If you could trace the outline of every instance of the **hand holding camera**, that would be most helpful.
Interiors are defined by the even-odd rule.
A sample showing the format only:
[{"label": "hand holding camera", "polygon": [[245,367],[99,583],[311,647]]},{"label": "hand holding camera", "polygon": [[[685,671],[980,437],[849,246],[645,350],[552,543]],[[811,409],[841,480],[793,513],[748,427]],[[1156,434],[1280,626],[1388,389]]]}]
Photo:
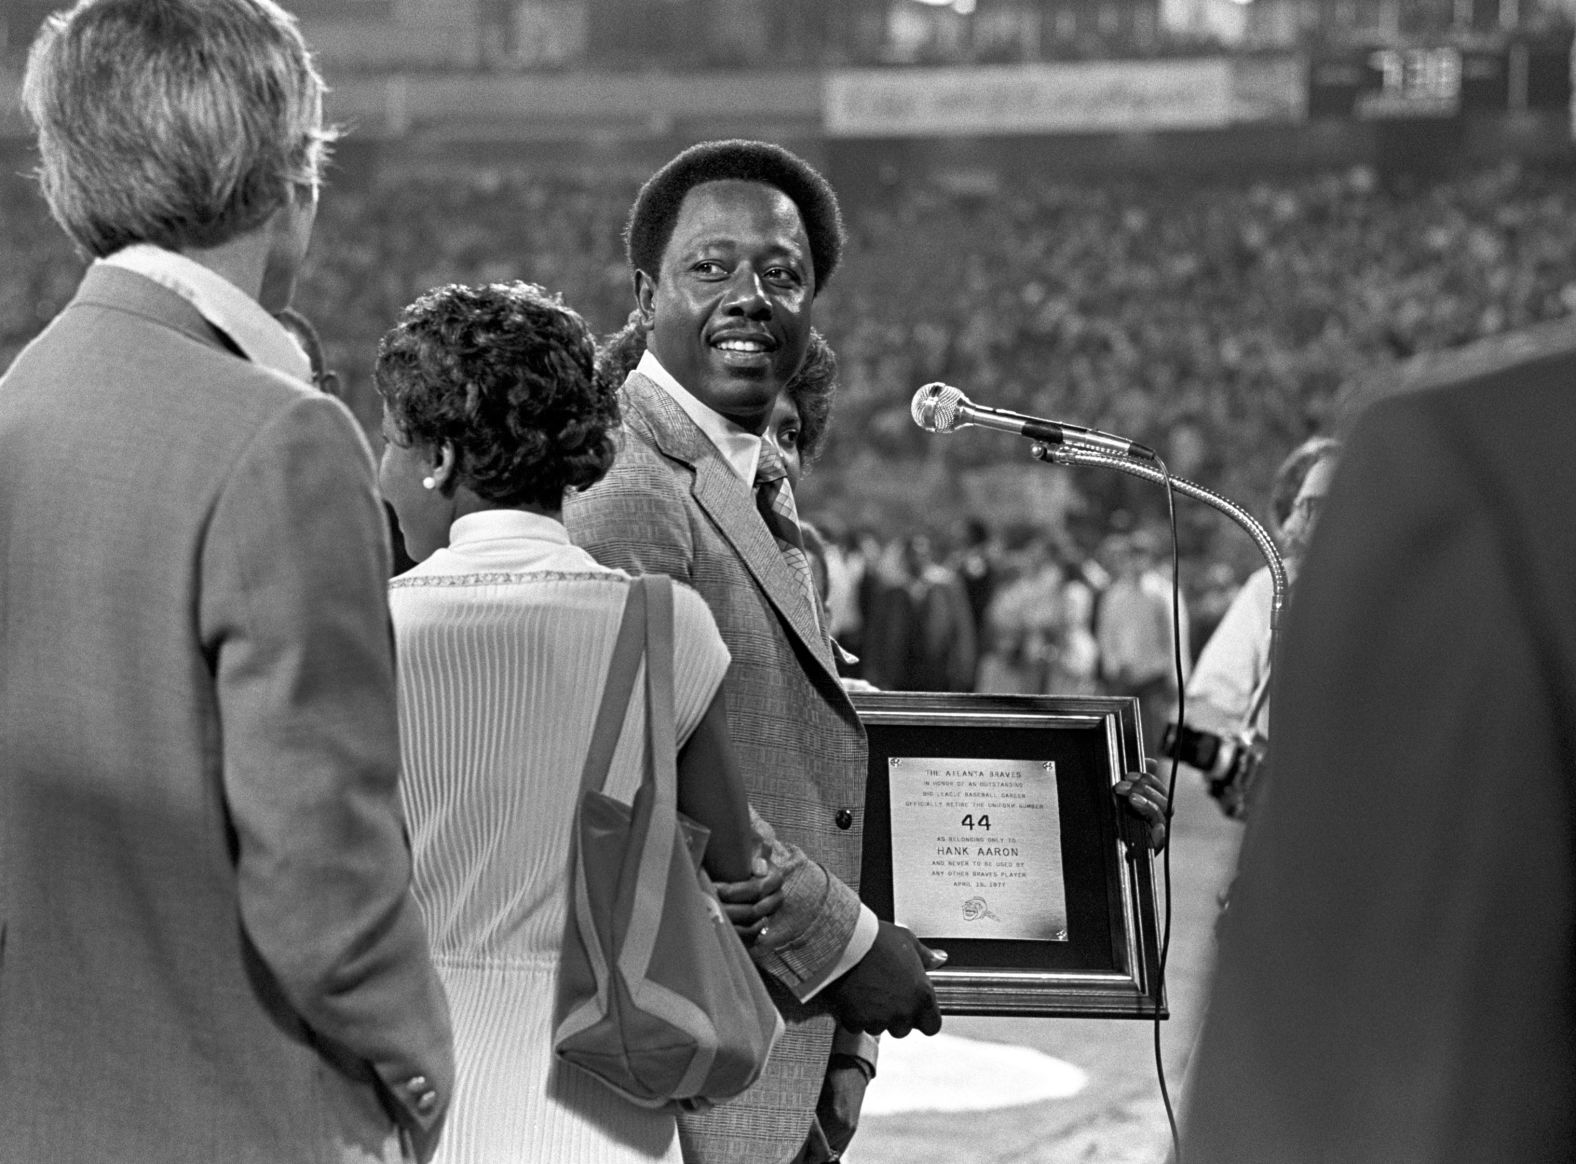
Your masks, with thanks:
[{"label": "hand holding camera", "polygon": [[1223,812],[1230,818],[1240,820],[1245,818],[1251,788],[1259,776],[1268,752],[1269,741],[1265,735],[1250,727],[1230,735],[1224,736],[1183,726],[1178,744],[1176,723],[1168,723],[1162,736],[1162,754],[1167,757],[1174,755],[1181,762],[1198,769],[1204,774],[1209,795],[1219,803]]}]

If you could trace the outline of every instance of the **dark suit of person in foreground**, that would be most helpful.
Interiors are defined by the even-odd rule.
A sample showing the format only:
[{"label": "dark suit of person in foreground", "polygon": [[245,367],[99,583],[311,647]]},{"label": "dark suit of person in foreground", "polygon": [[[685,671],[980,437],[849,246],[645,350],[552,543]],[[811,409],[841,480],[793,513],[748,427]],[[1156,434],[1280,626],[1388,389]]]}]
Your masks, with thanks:
[{"label": "dark suit of person in foreground", "polygon": [[286,304],[312,225],[323,146],[319,81],[292,20],[268,0],[96,0],[47,25],[30,59],[24,95],[39,131],[44,191],[58,220],[95,261],[73,300],[0,380],[0,1158],[30,1164],[250,1164],[384,1162],[430,1156],[447,1104],[453,1070],[448,1013],[409,886],[410,860],[397,798],[398,742],[393,661],[384,588],[388,554],[368,447],[345,407],[311,386],[305,358],[269,314]]},{"label": "dark suit of person in foreground", "polygon": [[1276,702],[1276,731],[1263,800],[1249,823],[1231,905],[1222,922],[1218,967],[1188,1104],[1185,1164],[1525,1164],[1576,1159],[1576,690],[1576,336],[1568,333],[1562,349],[1379,401],[1356,423],[1288,611]]}]

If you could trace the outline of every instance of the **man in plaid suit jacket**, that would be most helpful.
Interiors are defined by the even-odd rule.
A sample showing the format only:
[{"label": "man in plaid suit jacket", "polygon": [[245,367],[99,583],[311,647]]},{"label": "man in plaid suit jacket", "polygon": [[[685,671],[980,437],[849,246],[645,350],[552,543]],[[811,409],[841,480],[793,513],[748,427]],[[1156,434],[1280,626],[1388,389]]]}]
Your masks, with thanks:
[{"label": "man in plaid suit jacket", "polygon": [[864,730],[836,674],[830,641],[789,562],[756,507],[753,482],[772,405],[805,356],[813,297],[835,268],[843,234],[834,194],[823,178],[795,155],[762,142],[709,142],[681,153],[646,184],[632,209],[628,238],[640,322],[649,350],[624,386],[625,444],[606,479],[564,505],[572,538],[607,565],[673,576],[704,595],[733,657],[725,688],[732,742],[775,867],[784,873],[782,902],[753,949],[786,1020],[787,1032],[761,1082],[740,1100],[680,1120],[685,1159],[694,1162],[835,1160],[851,1136],[864,1084],[873,1072],[873,1033],[939,1030],[940,1016],[924,967],[938,962],[908,931],[877,920],[857,899],[866,759]]}]

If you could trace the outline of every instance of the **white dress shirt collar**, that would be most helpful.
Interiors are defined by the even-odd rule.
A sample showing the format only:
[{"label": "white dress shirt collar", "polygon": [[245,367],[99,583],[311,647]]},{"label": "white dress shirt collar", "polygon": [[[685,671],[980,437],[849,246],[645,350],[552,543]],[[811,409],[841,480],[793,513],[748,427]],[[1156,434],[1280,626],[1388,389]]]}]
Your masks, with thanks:
[{"label": "white dress shirt collar", "polygon": [[170,290],[192,305],[207,322],[226,335],[251,362],[311,384],[312,378],[310,362],[298,343],[257,301],[217,273],[186,256],[149,244],[132,244],[96,262],[132,271]]},{"label": "white dress shirt collar", "polygon": [[709,407],[682,386],[661,364],[657,357],[647,348],[635,369],[661,387],[697,425],[718,450],[724,460],[740,479],[753,489],[760,454],[762,438],[745,430]]}]

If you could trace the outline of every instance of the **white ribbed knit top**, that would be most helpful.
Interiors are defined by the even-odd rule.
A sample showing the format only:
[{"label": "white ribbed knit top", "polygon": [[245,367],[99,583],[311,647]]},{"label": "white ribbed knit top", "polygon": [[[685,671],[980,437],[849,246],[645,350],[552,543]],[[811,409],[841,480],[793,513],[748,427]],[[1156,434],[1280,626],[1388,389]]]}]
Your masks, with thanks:
[{"label": "white ribbed knit top", "polygon": [[[412,837],[415,892],[453,1011],[459,1072],[456,1096],[437,1159],[453,1164],[538,1160],[567,1162],[679,1159],[672,1116],[635,1108],[587,1076],[555,1063],[550,1052],[555,980],[567,909],[570,832],[581,771],[628,587],[628,575],[599,566],[551,519],[510,509],[463,516],[451,529],[451,544],[390,584],[398,653],[404,800]],[[719,686],[730,659],[703,601],[691,590],[675,587],[675,697],[678,739],[687,740]],[[645,706],[635,697],[613,760],[607,791],[628,801],[644,772]]]}]

